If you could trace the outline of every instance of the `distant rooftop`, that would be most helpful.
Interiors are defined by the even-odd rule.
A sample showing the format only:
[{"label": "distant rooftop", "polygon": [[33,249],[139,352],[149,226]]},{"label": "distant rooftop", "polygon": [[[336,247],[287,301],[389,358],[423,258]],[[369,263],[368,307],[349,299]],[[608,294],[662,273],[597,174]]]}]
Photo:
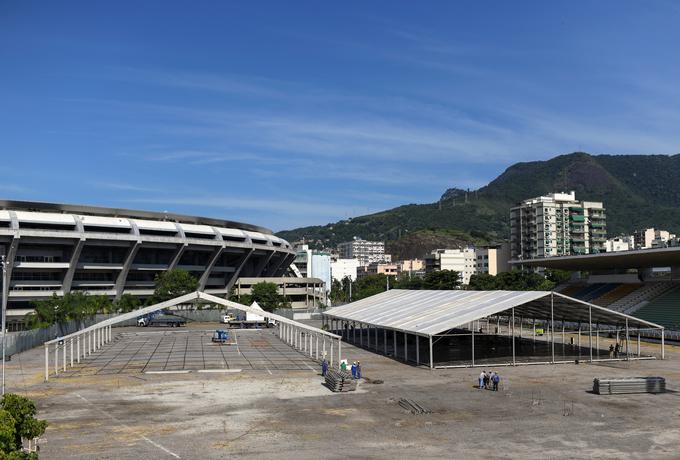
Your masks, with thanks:
[{"label": "distant rooftop", "polygon": [[28,211],[39,212],[49,212],[63,214],[71,214],[127,218],[174,222],[192,224],[199,224],[220,227],[225,227],[258,232],[272,235],[272,231],[266,228],[249,224],[227,220],[178,214],[167,212],[160,212],[101,207],[97,206],[78,205],[10,200],[0,200],[0,210]]}]

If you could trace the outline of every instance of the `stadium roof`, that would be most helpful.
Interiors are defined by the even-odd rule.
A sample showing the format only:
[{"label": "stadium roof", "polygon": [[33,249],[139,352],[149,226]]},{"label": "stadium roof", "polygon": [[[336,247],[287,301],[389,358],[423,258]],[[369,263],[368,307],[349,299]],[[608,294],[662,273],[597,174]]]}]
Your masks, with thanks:
[{"label": "stadium roof", "polygon": [[193,224],[199,224],[233,228],[259,232],[272,235],[272,231],[266,228],[249,224],[227,220],[178,214],[167,212],[158,212],[94,206],[63,204],[58,203],[36,202],[12,200],[0,200],[0,209],[62,213],[99,216],[110,216],[165,221]]},{"label": "stadium roof", "polygon": [[364,323],[384,328],[431,337],[465,325],[474,321],[514,309],[516,317],[550,320],[552,315],[555,321],[561,321],[599,324],[624,327],[628,319],[628,328],[662,328],[662,326],[557,293],[548,291],[473,291],[451,290],[446,291],[404,290],[394,289],[324,312],[328,317]]},{"label": "stadium roof", "polygon": [[538,267],[578,271],[585,270],[647,268],[676,266],[680,265],[680,247],[671,247],[667,248],[645,249],[573,256],[564,256],[510,261],[510,264],[531,267]]}]

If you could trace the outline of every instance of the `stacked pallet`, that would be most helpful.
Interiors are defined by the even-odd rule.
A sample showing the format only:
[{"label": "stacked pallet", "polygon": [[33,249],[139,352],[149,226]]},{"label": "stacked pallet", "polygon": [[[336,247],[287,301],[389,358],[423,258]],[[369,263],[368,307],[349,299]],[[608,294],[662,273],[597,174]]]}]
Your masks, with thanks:
[{"label": "stacked pallet", "polygon": [[399,405],[404,409],[412,413],[417,415],[424,414],[428,414],[432,412],[432,411],[424,407],[415,401],[409,399],[403,398],[399,400]]},{"label": "stacked pallet", "polygon": [[595,378],[593,382],[593,391],[597,394],[623,394],[646,393],[665,393],[665,379],[662,377],[634,377],[632,378],[625,378],[607,379]]},{"label": "stacked pallet", "polygon": [[325,384],[332,392],[347,392],[356,390],[357,382],[349,373],[330,369],[326,372],[325,380]]}]

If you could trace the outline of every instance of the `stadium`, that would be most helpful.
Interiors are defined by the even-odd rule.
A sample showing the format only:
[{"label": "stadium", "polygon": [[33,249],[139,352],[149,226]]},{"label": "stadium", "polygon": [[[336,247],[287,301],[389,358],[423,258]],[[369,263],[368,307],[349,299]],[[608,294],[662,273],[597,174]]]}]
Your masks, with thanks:
[{"label": "stadium", "polygon": [[295,253],[288,242],[273,235],[270,230],[253,225],[224,220],[167,213],[87,206],[17,201],[0,201],[0,254],[5,255],[8,286],[8,328],[19,329],[25,315],[32,310],[30,302],[74,291],[82,291],[116,299],[127,293],[144,299],[153,293],[155,275],[162,271],[177,268],[191,272],[199,281],[199,290],[214,295],[226,295],[239,277],[281,276],[294,259]]}]

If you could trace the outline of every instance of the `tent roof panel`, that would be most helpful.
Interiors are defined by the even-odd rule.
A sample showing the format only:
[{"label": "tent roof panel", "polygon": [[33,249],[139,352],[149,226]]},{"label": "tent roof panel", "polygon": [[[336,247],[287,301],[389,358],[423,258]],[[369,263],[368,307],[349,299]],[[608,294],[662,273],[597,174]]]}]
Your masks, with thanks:
[{"label": "tent roof panel", "polygon": [[[402,290],[394,289],[342,306],[334,308],[323,314],[331,317],[364,323],[427,336],[435,335],[467,324],[473,321],[507,311],[515,307],[515,315],[530,318],[549,320],[551,316],[551,291],[468,291],[456,290],[442,291]],[[592,319],[593,324],[624,325],[628,318],[629,327],[647,328],[660,326],[601,307],[571,298],[555,292],[552,298],[552,306],[553,316],[556,321],[587,323]]]}]

